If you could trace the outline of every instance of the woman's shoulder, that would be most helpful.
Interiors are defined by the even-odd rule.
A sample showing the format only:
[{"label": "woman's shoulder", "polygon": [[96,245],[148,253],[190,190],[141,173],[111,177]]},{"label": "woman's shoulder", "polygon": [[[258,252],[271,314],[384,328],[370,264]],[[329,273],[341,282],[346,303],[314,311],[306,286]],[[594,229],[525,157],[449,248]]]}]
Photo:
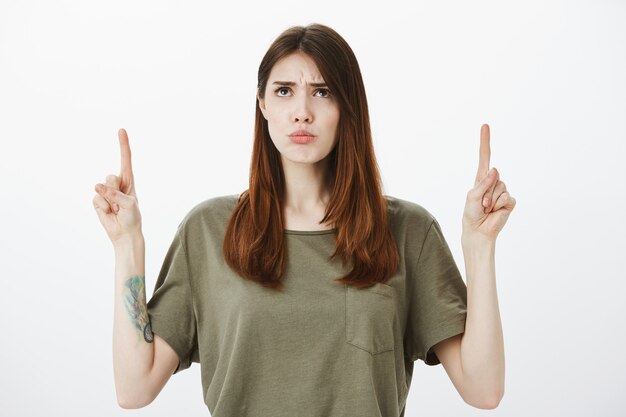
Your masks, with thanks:
[{"label": "woman's shoulder", "polygon": [[202,201],[193,206],[185,216],[181,223],[192,225],[197,222],[216,221],[222,220],[226,222],[230,216],[239,198],[240,194],[231,194],[227,195],[215,196]]},{"label": "woman's shoulder", "polygon": [[409,236],[411,240],[422,241],[435,221],[435,217],[423,206],[413,201],[385,195],[387,201],[388,217],[389,224],[393,234],[398,239]]},{"label": "woman's shoulder", "polygon": [[228,194],[230,195],[215,196],[202,201],[195,205],[190,211],[190,213],[197,212],[221,210],[232,210],[237,202],[239,198],[239,194]]},{"label": "woman's shoulder", "polygon": [[387,202],[387,209],[391,220],[399,222],[411,221],[415,222],[424,223],[430,225],[435,218],[431,212],[421,205],[412,201],[388,195],[383,195]]}]

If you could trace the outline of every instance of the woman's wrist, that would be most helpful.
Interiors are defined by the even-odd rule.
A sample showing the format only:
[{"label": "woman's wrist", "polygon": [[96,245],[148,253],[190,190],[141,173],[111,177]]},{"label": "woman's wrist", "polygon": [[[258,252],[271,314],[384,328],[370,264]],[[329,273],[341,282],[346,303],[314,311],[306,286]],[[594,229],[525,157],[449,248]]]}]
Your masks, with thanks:
[{"label": "woman's wrist", "polygon": [[139,246],[144,247],[145,245],[145,241],[142,233],[137,233],[135,234],[122,236],[113,243],[115,253],[121,252],[125,252],[131,249],[135,248]]},{"label": "woman's wrist", "polygon": [[466,231],[464,230],[462,234],[461,239],[462,246],[464,251],[468,249],[486,249],[488,250],[495,249],[496,239],[486,236],[478,232]]}]

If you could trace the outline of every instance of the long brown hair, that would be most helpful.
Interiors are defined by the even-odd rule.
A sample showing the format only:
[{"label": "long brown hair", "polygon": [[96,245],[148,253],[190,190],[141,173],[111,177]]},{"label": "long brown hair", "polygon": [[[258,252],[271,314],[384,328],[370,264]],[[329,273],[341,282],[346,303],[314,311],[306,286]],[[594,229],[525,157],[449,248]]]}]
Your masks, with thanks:
[{"label": "long brown hair", "polygon": [[329,261],[340,255],[344,267],[351,262],[352,270],[346,275],[335,280],[341,284],[348,284],[360,288],[387,281],[396,271],[399,261],[398,250],[390,229],[387,212],[387,203],[382,193],[382,184],[373,147],[365,89],[357,60],[350,46],[336,31],[322,24],[311,24],[305,27],[295,26],[287,29],[275,39],[260,63],[258,75],[254,139],[248,189],[241,193],[227,224],[222,252],[228,265],[243,277],[270,288],[282,290],[281,278],[284,272],[286,254],[283,217],[284,189],[285,180],[280,155],[270,137],[267,121],[260,112],[258,96],[263,99],[271,69],[278,60],[297,51],[304,52],[314,60],[323,78],[339,105],[340,115],[337,128],[338,142],[328,156],[328,176],[331,182],[330,198],[321,224],[327,222],[334,225],[336,248]]}]

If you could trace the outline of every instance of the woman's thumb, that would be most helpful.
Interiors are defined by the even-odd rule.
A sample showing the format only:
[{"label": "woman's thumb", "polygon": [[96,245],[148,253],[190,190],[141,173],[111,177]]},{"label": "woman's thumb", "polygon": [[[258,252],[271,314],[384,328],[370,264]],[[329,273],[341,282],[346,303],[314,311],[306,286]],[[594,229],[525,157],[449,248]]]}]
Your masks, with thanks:
[{"label": "woman's thumb", "polygon": [[105,219],[107,214],[104,209],[99,206],[95,201],[92,202],[93,206],[101,222]]},{"label": "woman's thumb", "polygon": [[492,167],[488,172],[488,173],[478,184],[476,188],[479,194],[483,195],[490,189],[494,187],[499,178],[499,174],[496,168]]},{"label": "woman's thumb", "polygon": [[120,207],[127,209],[132,205],[132,197],[128,196],[116,189],[110,186],[103,184],[98,183],[95,187],[95,191],[108,201],[112,208],[116,204]]}]

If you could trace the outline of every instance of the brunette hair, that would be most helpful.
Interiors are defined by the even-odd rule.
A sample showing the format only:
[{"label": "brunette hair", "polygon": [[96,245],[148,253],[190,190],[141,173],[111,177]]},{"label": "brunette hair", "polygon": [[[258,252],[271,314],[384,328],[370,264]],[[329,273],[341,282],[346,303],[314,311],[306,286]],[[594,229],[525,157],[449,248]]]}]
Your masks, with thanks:
[{"label": "brunette hair", "polygon": [[280,156],[270,137],[267,121],[260,112],[258,96],[263,99],[270,72],[276,62],[292,53],[301,51],[313,59],[340,108],[336,145],[328,156],[328,177],[331,183],[330,197],[322,223],[327,222],[334,225],[336,248],[329,261],[340,255],[344,267],[351,262],[352,271],[334,281],[360,288],[387,281],[396,271],[399,261],[398,250],[389,225],[386,200],[382,193],[382,184],[373,147],[365,89],[357,60],[350,46],[337,32],[324,25],[315,23],[307,26],[295,26],[287,29],[274,40],[260,63],[258,75],[254,138],[249,179],[249,188],[242,193],[228,221],[223,246],[224,257],[229,266],[244,278],[274,289],[281,290],[286,257],[283,216],[284,190],[285,179]]}]

